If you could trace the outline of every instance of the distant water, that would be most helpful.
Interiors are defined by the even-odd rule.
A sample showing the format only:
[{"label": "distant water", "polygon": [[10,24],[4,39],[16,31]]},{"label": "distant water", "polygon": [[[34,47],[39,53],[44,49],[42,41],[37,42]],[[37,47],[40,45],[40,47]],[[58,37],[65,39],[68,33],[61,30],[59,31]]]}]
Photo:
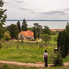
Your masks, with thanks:
[{"label": "distant water", "polygon": [[[30,20],[26,21],[26,22],[28,26],[29,27],[33,27],[34,25],[34,23],[38,23],[38,24],[43,26],[41,27],[46,26],[47,26],[51,29],[65,29],[67,22],[69,22],[68,20],[45,20],[47,21],[43,20]],[[9,20],[11,21],[6,21],[5,26],[8,26],[12,24],[16,24],[17,22],[17,20]],[[20,21],[21,26],[22,25],[22,21]]]}]

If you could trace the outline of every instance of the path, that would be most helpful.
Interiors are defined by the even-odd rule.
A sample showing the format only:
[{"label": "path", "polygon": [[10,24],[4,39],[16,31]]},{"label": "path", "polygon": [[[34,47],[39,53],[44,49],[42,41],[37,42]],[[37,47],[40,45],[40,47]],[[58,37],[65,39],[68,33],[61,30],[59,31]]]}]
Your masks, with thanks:
[{"label": "path", "polygon": [[[18,62],[12,61],[14,62],[8,61],[0,61],[0,63],[12,64],[21,66],[30,67],[44,67],[44,63],[40,64],[30,63],[24,63]],[[63,64],[65,65],[63,66],[68,66],[69,64],[69,62],[67,62]],[[48,64],[48,68],[49,67],[54,64]]]}]

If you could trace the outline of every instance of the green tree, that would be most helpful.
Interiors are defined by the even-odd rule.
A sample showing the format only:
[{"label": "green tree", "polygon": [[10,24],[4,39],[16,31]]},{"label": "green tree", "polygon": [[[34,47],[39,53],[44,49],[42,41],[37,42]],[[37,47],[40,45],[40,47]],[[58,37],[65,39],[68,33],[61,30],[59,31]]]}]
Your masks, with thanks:
[{"label": "green tree", "polygon": [[17,25],[19,32],[21,32],[20,24],[20,20],[19,22],[18,20]]},{"label": "green tree", "polygon": [[11,37],[8,31],[4,33],[4,36],[5,40],[10,40]]},{"label": "green tree", "polygon": [[22,26],[22,31],[27,31],[27,26],[28,26],[25,19],[23,19]]},{"label": "green tree", "polygon": [[63,65],[63,61],[60,53],[61,52],[59,47],[57,54],[56,52],[57,56],[55,58],[54,56],[54,61],[53,62],[54,66],[62,66]]},{"label": "green tree", "polygon": [[66,27],[66,31],[69,35],[69,22],[68,21]]},{"label": "green tree", "polygon": [[8,17],[4,14],[6,10],[7,9],[3,10],[2,8],[4,4],[3,0],[0,0],[0,39],[3,37],[4,33],[4,31],[3,26],[6,20],[6,17]]},{"label": "green tree", "polygon": [[[68,21],[66,27],[67,39],[67,45],[69,45],[69,22]],[[68,52],[69,50],[69,46],[68,47]]]},{"label": "green tree", "polygon": [[19,31],[17,25],[13,24],[12,23],[9,27],[10,34],[12,38],[16,38],[17,40]]},{"label": "green tree", "polygon": [[36,28],[34,28],[34,38],[36,41]]},{"label": "green tree", "polygon": [[43,34],[47,34],[51,35],[51,31],[48,26],[44,26],[43,33]]},{"label": "green tree", "polygon": [[46,41],[45,42],[45,43],[51,39],[51,36],[48,34],[42,34],[41,36],[42,40]]},{"label": "green tree", "polygon": [[57,43],[58,49],[60,46],[61,54],[62,58],[65,58],[67,56],[68,52],[68,48],[69,44],[68,43],[69,39],[67,38],[69,38],[67,33],[65,29],[64,31],[59,32],[58,39],[57,38]]},{"label": "green tree", "polygon": [[42,26],[37,23],[34,23],[34,25],[33,30],[35,27],[36,31],[36,38],[40,38],[42,31]]},{"label": "green tree", "polygon": [[27,29],[32,31],[34,29],[31,27],[27,27],[29,28]]}]

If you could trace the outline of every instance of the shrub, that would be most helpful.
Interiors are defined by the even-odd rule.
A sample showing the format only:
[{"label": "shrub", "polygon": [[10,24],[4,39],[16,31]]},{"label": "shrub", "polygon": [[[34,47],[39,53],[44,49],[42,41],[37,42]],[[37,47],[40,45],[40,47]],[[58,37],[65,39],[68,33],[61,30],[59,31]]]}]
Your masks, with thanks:
[{"label": "shrub", "polygon": [[54,41],[57,41],[57,36],[55,36],[54,39]]},{"label": "shrub", "polygon": [[21,43],[25,42],[23,41],[22,39]]},{"label": "shrub", "polygon": [[39,43],[37,42],[36,42],[37,44]]},{"label": "shrub", "polygon": [[4,35],[5,40],[9,40],[11,37],[8,32],[5,32]]},{"label": "shrub", "polygon": [[1,42],[4,42],[6,40],[3,38],[2,37]]},{"label": "shrub", "polygon": [[42,34],[41,36],[42,40],[46,41],[45,42],[46,44],[46,42],[51,40],[51,36],[48,34]]},{"label": "shrub", "polygon": [[62,66],[63,65],[63,61],[61,56],[57,51],[57,55],[58,56],[54,57],[54,61],[53,62],[54,66]]},{"label": "shrub", "polygon": [[0,42],[0,51],[2,47],[1,43]]},{"label": "shrub", "polygon": [[6,65],[3,65],[0,69],[11,69],[9,65],[5,64]]}]

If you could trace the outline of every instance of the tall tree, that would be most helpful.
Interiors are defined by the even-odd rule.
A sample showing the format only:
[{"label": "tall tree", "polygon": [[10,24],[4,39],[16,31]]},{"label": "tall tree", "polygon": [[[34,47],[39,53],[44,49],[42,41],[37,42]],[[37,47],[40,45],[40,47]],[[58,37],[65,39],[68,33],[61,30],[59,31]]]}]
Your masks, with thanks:
[{"label": "tall tree", "polygon": [[25,19],[23,19],[22,26],[22,31],[27,31],[27,28],[28,26]]},{"label": "tall tree", "polygon": [[36,41],[36,29],[35,27],[33,33],[34,31],[34,38]]},{"label": "tall tree", "polygon": [[20,24],[20,20],[19,22],[18,20],[17,25],[19,32],[21,32]]},{"label": "tall tree", "polygon": [[34,23],[34,27],[33,30],[35,27],[36,31],[36,37],[39,38],[40,38],[42,31],[42,26],[37,23]]},{"label": "tall tree", "polygon": [[17,40],[19,31],[17,25],[13,24],[12,23],[9,27],[10,34],[13,39],[15,37]]},{"label": "tall tree", "polygon": [[3,0],[0,0],[0,39],[3,37],[4,33],[4,31],[3,26],[5,22],[7,17],[4,13],[6,10],[7,9],[3,10],[2,8],[4,3]]},{"label": "tall tree", "polygon": [[69,39],[67,38],[69,38],[67,33],[65,29],[64,31],[59,32],[57,43],[58,49],[60,46],[61,54],[62,58],[65,58],[66,57],[68,53],[68,49],[69,45],[68,46],[69,42],[68,44]]},{"label": "tall tree", "polygon": [[43,34],[47,34],[51,35],[51,32],[48,26],[44,26],[43,33]]},{"label": "tall tree", "polygon": [[[68,21],[66,27],[67,39],[67,44],[69,45],[69,23]],[[68,47],[68,52],[69,50],[69,46]]]}]

